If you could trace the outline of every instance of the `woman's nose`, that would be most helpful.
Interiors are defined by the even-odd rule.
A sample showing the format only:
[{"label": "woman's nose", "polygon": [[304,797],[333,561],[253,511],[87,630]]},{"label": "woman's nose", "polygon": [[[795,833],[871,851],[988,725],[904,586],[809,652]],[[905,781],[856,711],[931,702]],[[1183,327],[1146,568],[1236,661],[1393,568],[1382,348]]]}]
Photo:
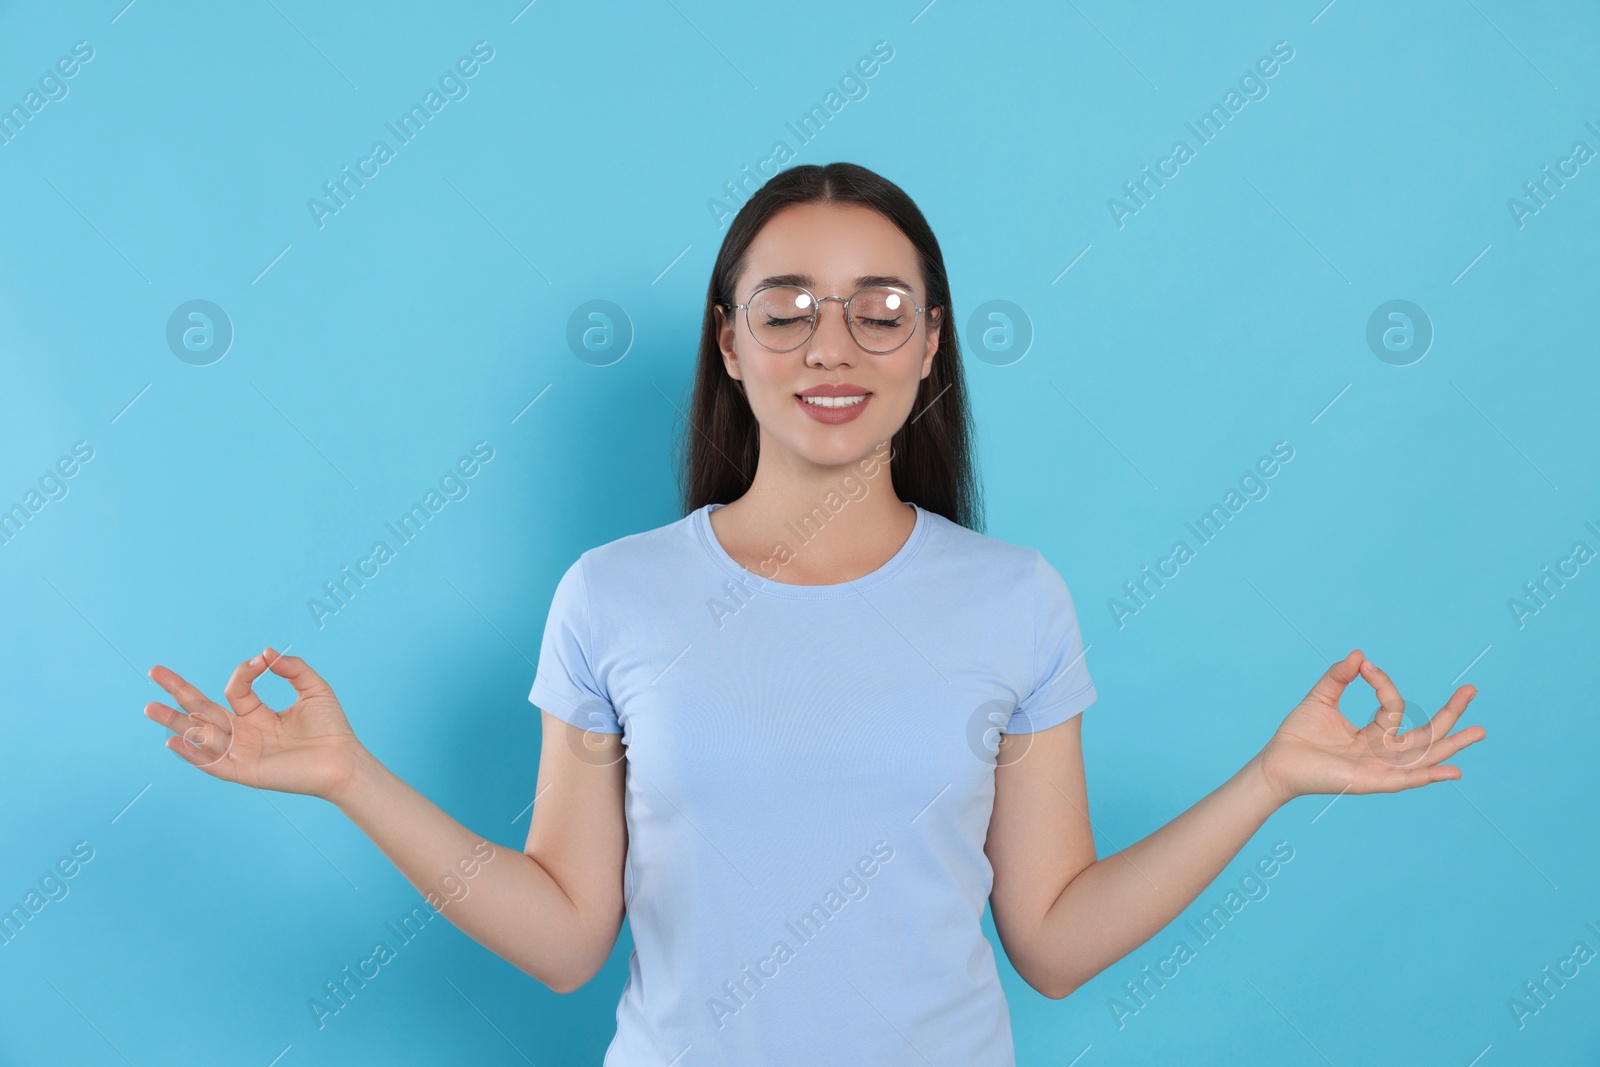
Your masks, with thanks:
[{"label": "woman's nose", "polygon": [[[851,363],[858,357],[859,347],[849,330],[842,298],[826,297],[818,301],[818,321],[807,346],[807,361],[829,367]],[[830,303],[837,304],[837,308],[829,308]]]}]

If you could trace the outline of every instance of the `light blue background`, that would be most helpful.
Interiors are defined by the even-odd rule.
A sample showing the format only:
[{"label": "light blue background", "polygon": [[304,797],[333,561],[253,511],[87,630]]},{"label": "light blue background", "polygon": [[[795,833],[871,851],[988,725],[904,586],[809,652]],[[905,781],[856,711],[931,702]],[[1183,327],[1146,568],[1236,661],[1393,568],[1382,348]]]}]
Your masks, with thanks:
[{"label": "light blue background", "polygon": [[[80,39],[95,56],[0,152],[0,503],[9,508],[79,439],[95,456],[0,552],[5,731],[0,905],[10,908],[78,840],[95,856],[0,954],[0,1062],[102,1064],[599,1063],[626,971],[627,931],[603,973],[576,994],[560,997],[437,919],[319,1032],[306,1003],[422,899],[359,830],[324,801],[226,786],[183,764],[140,708],[163,695],[143,671],[165,663],[218,697],[232,666],[269,643],[304,656],[331,681],[367,746],[450,814],[506,847],[525,843],[540,731],[526,695],[554,582],[584,548],[676,519],[672,459],[710,266],[723,233],[706,203],[784,138],[802,163],[855,160],[902,184],[930,218],[950,265],[957,322],[990,299],[1018,304],[1035,334],[1020,362],[986,362],[963,328],[992,536],[1041,548],[1074,590],[1099,697],[1083,729],[1092,813],[1102,856],[1151,833],[1221,783],[1252,755],[1330,661],[1361,647],[1425,715],[1470,681],[1488,738],[1457,759],[1465,779],[1393,796],[1301,797],[1276,815],[1172,926],[1063,1002],[1040,998],[1002,962],[1021,1064],[1580,1064],[1600,1050],[1600,964],[1589,964],[1520,1029],[1507,1003],[1581,941],[1600,952],[1600,868],[1595,849],[1597,565],[1590,563],[1520,628],[1506,603],[1581,540],[1600,550],[1594,321],[1600,165],[1591,163],[1520,228],[1506,203],[1579,140],[1600,151],[1600,15],[1581,3],[1116,5],[808,4],[799,9],[707,2],[324,5],[276,0],[217,6],[111,3],[10,6],[0,16],[0,104],[10,105]],[[319,629],[305,605],[481,439],[495,458],[345,609]],[[495,58],[321,230],[305,205],[479,39]],[[1108,604],[1281,439],[1295,457],[1145,608],[1119,628]],[[1116,1025],[1110,1003],[1280,840],[1295,859],[1136,1015]],[[195,298],[220,304],[236,333],[221,361],[192,367],[167,348],[167,318]],[[1436,335],[1421,361],[1394,367],[1366,346],[1368,316],[1393,298],[1424,308]],[[598,367],[567,347],[568,316],[596,298],[624,308],[635,337],[623,359]],[[1213,142],[1199,147],[1185,129],[1280,40],[1295,54]],[[808,145],[785,130],[881,39],[895,55]],[[1196,157],[1120,229],[1106,202],[1182,137]],[[1359,725],[1375,706],[1359,681],[1344,706]],[[259,690],[281,708],[290,690],[272,677]]]}]

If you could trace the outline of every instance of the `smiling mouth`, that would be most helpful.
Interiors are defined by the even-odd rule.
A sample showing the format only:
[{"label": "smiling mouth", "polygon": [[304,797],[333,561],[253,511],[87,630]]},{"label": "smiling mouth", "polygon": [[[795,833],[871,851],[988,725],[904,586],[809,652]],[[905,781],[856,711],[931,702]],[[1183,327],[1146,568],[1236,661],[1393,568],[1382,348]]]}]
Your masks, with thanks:
[{"label": "smiling mouth", "polygon": [[837,397],[797,395],[802,402],[812,406],[830,408],[843,408],[856,406],[864,402],[870,394],[865,393],[856,395]]}]

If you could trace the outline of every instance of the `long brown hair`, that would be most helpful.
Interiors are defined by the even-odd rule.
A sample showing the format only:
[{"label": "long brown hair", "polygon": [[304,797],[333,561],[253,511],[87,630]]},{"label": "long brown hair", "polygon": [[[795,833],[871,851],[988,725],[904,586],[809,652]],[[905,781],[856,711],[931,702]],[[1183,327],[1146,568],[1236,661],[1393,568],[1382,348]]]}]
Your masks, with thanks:
[{"label": "long brown hair", "polygon": [[734,217],[715,261],[708,289],[688,426],[683,428],[678,470],[685,516],[708,503],[729,504],[750,489],[759,453],[759,427],[742,389],[743,383],[728,375],[720,352],[715,307],[732,305],[749,246],[764,224],[779,210],[792,205],[817,202],[861,204],[877,211],[902,230],[918,252],[927,290],[928,307],[940,307],[940,338],[929,375],[920,381],[912,413],[891,439],[890,475],[897,496],[970,529],[982,530],[981,489],[973,469],[971,419],[945,265],[939,245],[921,211],[900,187],[872,171],[852,163],[836,162],[825,165],[800,165],[781,172],[758,189]]}]

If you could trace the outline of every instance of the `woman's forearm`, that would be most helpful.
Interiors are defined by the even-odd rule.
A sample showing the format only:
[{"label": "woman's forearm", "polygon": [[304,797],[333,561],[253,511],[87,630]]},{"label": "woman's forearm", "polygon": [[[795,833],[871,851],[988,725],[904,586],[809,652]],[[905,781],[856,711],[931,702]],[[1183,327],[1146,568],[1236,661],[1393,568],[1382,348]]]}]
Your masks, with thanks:
[{"label": "woman's forearm", "polygon": [[329,799],[359,826],[438,912],[474,939],[557,992],[568,992],[582,984],[594,972],[595,937],[586,936],[584,918],[556,881],[537,861],[522,851],[496,846],[462,825],[397,776],[364,749],[348,786]]},{"label": "woman's forearm", "polygon": [[1117,853],[1097,860],[1074,877],[1041,920],[1037,935],[1044,947],[1037,955],[1052,962],[1048,983],[1039,983],[1059,997],[1066,995],[1149,939],[1173,920],[1222,870],[1281,803],[1262,775],[1259,754],[1219,787],[1160,829]]}]

